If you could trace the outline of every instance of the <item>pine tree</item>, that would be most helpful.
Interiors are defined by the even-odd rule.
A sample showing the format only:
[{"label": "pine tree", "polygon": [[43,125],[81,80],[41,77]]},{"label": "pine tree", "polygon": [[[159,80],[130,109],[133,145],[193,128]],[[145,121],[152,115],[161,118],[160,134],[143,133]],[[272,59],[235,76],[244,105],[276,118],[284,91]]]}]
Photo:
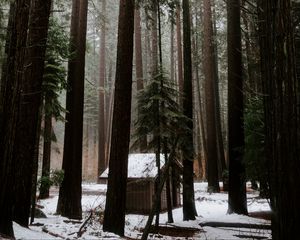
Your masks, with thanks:
[{"label": "pine tree", "polygon": [[39,198],[43,199],[49,197],[49,186],[51,150],[51,142],[56,138],[53,136],[52,125],[52,118],[59,120],[64,121],[64,117],[62,116],[65,111],[59,100],[60,93],[67,88],[66,77],[66,71],[63,65],[69,56],[68,45],[68,39],[64,30],[55,18],[51,18],[48,35],[45,67],[43,81],[43,98],[44,104],[43,108],[44,114],[44,129],[43,134],[44,140],[43,155],[42,172]]}]

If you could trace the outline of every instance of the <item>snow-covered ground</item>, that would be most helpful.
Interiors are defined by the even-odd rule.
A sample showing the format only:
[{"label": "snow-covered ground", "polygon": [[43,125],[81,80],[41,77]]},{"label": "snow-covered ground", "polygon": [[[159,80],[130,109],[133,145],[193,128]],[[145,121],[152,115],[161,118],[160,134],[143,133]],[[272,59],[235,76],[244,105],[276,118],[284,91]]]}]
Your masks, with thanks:
[{"label": "snow-covered ground", "polygon": [[[161,214],[160,221],[162,226],[169,227],[173,227],[182,229],[191,228],[194,230],[193,237],[178,237],[162,235],[149,235],[149,239],[197,239],[201,240],[208,239],[208,240],[215,239],[271,239],[271,234],[270,230],[249,229],[222,227],[201,227],[200,224],[204,222],[246,223],[263,225],[270,224],[270,221],[233,214],[229,215],[226,214],[228,205],[226,193],[210,194],[206,192],[207,183],[195,183],[195,198],[197,211],[199,215],[195,221],[183,222],[182,208],[174,209],[173,214],[175,223],[171,225],[167,223],[167,213]],[[85,218],[81,221],[75,221],[55,215],[57,200],[57,191],[53,190],[49,199],[40,201],[37,203],[45,208],[41,209],[46,213],[47,218],[36,219],[34,224],[28,229],[23,228],[16,224],[14,224],[15,235],[17,239],[78,239],[77,234],[83,222],[89,216],[91,211],[94,213],[92,219],[88,222],[86,230],[79,239],[119,239],[120,237],[110,233],[103,232],[101,223],[105,204],[105,199],[106,185],[96,184],[83,184],[83,191],[82,204]],[[126,239],[137,239],[141,237],[141,232],[144,227],[147,220],[147,216],[130,214],[126,216],[126,224],[125,231]],[[268,202],[263,199],[259,199],[257,192],[250,192],[248,195],[248,212],[270,211]]]}]

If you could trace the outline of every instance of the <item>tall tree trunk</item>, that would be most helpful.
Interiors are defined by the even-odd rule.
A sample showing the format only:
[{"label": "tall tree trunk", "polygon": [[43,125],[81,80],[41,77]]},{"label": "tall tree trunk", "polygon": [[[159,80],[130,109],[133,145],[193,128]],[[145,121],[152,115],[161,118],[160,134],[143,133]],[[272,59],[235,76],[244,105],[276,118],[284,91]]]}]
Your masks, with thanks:
[{"label": "tall tree trunk", "polygon": [[[142,46],[142,41],[141,22],[140,9],[136,7],[135,12],[135,58],[136,64],[135,62],[136,68],[136,73],[137,91],[144,89],[144,85],[143,81],[144,81],[143,71],[143,67]],[[147,138],[145,135],[140,141],[139,145],[140,151],[141,153],[146,152],[147,146]],[[140,115],[140,110],[138,110],[138,119]]]},{"label": "tall tree trunk", "polygon": [[243,163],[244,147],[244,135],[243,112],[243,85],[242,56],[241,39],[240,16],[240,0],[228,0],[227,4],[228,20],[228,35],[227,39],[228,49],[228,142],[229,174],[229,187],[228,192],[229,196],[228,201],[228,213],[247,214],[246,182],[245,175],[245,168]]},{"label": "tall tree trunk", "polygon": [[299,178],[300,170],[300,155],[299,151],[300,135],[299,121],[300,117],[299,108],[299,83],[297,79],[296,69],[294,24],[291,13],[291,1],[285,0],[268,1],[258,2],[259,19],[261,32],[260,41],[263,90],[265,113],[266,149],[266,156],[268,160],[271,185],[271,204],[273,212],[272,225],[272,237],[274,240],[285,239],[292,239],[299,230],[300,213],[298,210],[298,201],[300,194],[300,183]]},{"label": "tall tree trunk", "polygon": [[71,52],[76,52],[76,56],[69,61],[68,77],[69,91],[67,92],[66,109],[67,109],[66,118],[64,144],[63,162],[64,178],[60,188],[57,209],[57,213],[69,218],[78,219],[82,218],[81,196],[82,167],[82,148],[83,126],[83,114],[84,92],[85,62],[86,39],[88,0],[73,0],[71,27],[71,38],[70,42]]},{"label": "tall tree trunk", "polygon": [[[105,141],[106,137],[105,136],[106,123],[105,122],[105,89],[106,67],[106,18],[105,18],[101,29],[100,44],[100,63],[99,70],[100,68],[99,89],[99,130],[98,135],[99,133],[98,154],[98,176],[99,176],[105,171],[106,167]],[[106,9],[106,0],[102,1],[102,13],[105,17]]]},{"label": "tall tree trunk", "polygon": [[50,12],[51,0],[44,1],[42,0],[32,0],[31,5],[27,41],[27,47],[25,57],[24,69],[22,79],[20,101],[20,105],[18,115],[18,119],[16,131],[16,141],[14,147],[13,160],[18,168],[16,172],[16,187],[14,191],[15,197],[13,219],[21,225],[27,227],[30,214],[31,199],[32,193],[32,179],[34,172],[34,161],[38,144],[38,137],[40,125],[40,108],[42,100],[42,94],[41,96],[43,78],[45,55]]},{"label": "tall tree trunk", "polygon": [[109,231],[119,235],[124,236],[125,215],[126,198],[127,170],[130,138],[131,108],[132,82],[133,39],[134,27],[134,0],[120,0],[120,1],[118,37],[117,59],[114,103],[112,133],[109,167],[109,172],[107,194],[104,216],[103,229],[105,231]]},{"label": "tall tree trunk", "polygon": [[219,85],[220,81],[219,74],[218,48],[217,30],[216,17],[216,10],[215,12],[216,5],[215,0],[213,0],[212,4],[213,10],[213,45],[214,51],[213,51],[215,63],[214,65],[215,75],[214,73],[215,85],[215,93],[216,115],[216,130],[217,136],[218,158],[218,164],[219,176],[222,178],[223,182],[223,190],[228,190],[226,185],[227,179],[223,176],[226,176],[224,174],[227,169],[225,158],[225,154],[224,147],[222,129],[221,107],[220,98]]},{"label": "tall tree trunk", "polygon": [[193,134],[193,105],[192,98],[193,100],[192,81],[192,71],[191,48],[191,43],[190,20],[190,13],[189,0],[183,0],[182,6],[183,8],[183,33],[184,39],[183,43],[184,49],[184,60],[185,64],[184,71],[184,91],[183,110],[186,117],[190,119],[188,126],[190,130],[190,132],[186,134],[185,145],[184,143],[183,172],[183,220],[195,220],[195,217],[197,214],[195,206],[194,194],[193,163],[194,159]]},{"label": "tall tree trunk", "polygon": [[181,8],[179,4],[176,9],[176,32],[177,46],[177,50],[178,72],[178,80],[179,92],[182,93],[183,91],[184,86],[183,79],[183,62],[182,46],[181,23]]},{"label": "tall tree trunk", "polygon": [[175,64],[174,47],[174,25],[172,21],[171,24],[171,28],[170,45],[170,52],[171,50],[170,57],[170,74],[171,82],[175,84],[176,83],[175,80]]},{"label": "tall tree trunk", "polygon": [[[167,207],[168,219],[168,223],[172,223],[174,222],[172,209],[173,205],[172,202],[171,184],[170,177],[174,175],[172,175],[170,174],[172,170],[172,166],[171,166],[167,169],[164,170],[168,172],[164,174],[168,175],[166,177],[166,193]],[[168,161],[170,161],[168,158],[167,140],[165,138],[164,141],[164,157],[166,162],[165,163],[166,167],[168,165]],[[178,196],[176,194],[172,196],[174,197]]]},{"label": "tall tree trunk", "polygon": [[39,148],[40,144],[41,128],[42,113],[41,108],[42,110],[42,104],[40,107],[38,122],[38,131],[36,135],[36,144],[33,162],[33,166],[32,183],[31,203],[30,216],[30,224],[34,223],[35,215],[36,203],[37,199],[36,195],[37,191],[38,173],[39,163]]},{"label": "tall tree trunk", "polygon": [[205,80],[206,111],[206,119],[207,141],[207,167],[208,171],[207,175],[208,183],[208,192],[219,192],[220,190],[219,184],[218,167],[218,148],[216,126],[216,101],[215,90],[216,86],[215,75],[215,58],[214,54],[213,33],[212,23],[211,0],[204,0],[204,60],[203,65]]},{"label": "tall tree trunk", "polygon": [[15,143],[15,139],[18,115],[20,92],[20,88],[24,63],[24,49],[26,49],[29,14],[30,2],[29,0],[20,0],[15,3],[14,9],[10,9],[10,20],[7,38],[8,43],[7,50],[7,56],[6,69],[2,69],[8,73],[2,76],[1,97],[1,105],[0,146],[0,184],[0,233],[13,237],[14,235],[12,226],[13,212],[13,206],[14,196],[11,187],[15,185],[15,169],[16,164],[13,160],[13,148]]},{"label": "tall tree trunk", "polygon": [[[195,34],[195,54],[196,62],[194,63],[195,67],[196,83],[196,89],[198,100],[199,109],[198,118],[199,138],[200,138],[199,142],[201,142],[202,146],[198,145],[201,150],[202,154],[201,153],[198,159],[199,165],[200,167],[201,165],[202,175],[202,179],[206,179],[206,174],[207,150],[207,146],[206,133],[204,123],[204,114],[202,97],[201,90],[199,72],[198,61],[199,63],[199,58],[197,53],[199,52],[199,41],[198,36],[199,35]],[[199,14],[197,10],[196,13],[196,27],[201,25],[200,24],[200,16],[203,16],[202,11],[202,7],[198,5],[194,8],[200,8]]]},{"label": "tall tree trunk", "polygon": [[[43,152],[42,173],[42,180],[44,180],[49,179],[50,175],[50,165],[51,153],[52,133],[52,115],[50,114],[45,114],[44,125],[44,143]],[[42,181],[40,187],[39,199],[44,199],[49,197],[49,190],[50,186],[48,185],[48,181],[44,182],[45,181]],[[45,95],[45,101],[49,101],[49,96]],[[44,104],[47,105],[47,103]]]}]

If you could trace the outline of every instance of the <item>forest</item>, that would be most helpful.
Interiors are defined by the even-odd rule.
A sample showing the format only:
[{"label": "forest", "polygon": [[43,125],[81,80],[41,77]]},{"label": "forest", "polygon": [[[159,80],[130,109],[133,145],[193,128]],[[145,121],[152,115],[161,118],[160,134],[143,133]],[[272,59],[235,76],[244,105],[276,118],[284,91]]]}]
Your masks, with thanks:
[{"label": "forest", "polygon": [[300,223],[300,66],[300,0],[0,0],[0,239],[258,239],[297,239]]}]

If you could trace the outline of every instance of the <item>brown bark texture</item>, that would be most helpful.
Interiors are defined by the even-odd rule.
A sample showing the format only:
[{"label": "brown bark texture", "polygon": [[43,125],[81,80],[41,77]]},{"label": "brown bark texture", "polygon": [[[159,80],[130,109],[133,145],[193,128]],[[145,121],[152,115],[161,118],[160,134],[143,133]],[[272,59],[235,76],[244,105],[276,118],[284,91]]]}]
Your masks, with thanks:
[{"label": "brown bark texture", "polygon": [[126,195],[127,173],[130,135],[131,109],[132,81],[133,42],[134,26],[134,0],[121,0],[120,3],[119,17],[118,36],[117,57],[114,104],[112,130],[108,183],[107,196],[104,215],[103,230],[111,232],[123,236],[124,234],[125,217]]},{"label": "brown bark texture", "polygon": [[82,167],[82,149],[83,127],[83,114],[84,92],[85,62],[86,38],[88,0],[73,0],[71,25],[70,40],[70,46],[71,52],[75,52],[76,56],[69,60],[68,69],[68,87],[66,103],[66,107],[67,111],[66,116],[64,143],[63,164],[64,176],[59,192],[59,196],[57,209],[57,213],[69,218],[78,219],[82,218],[81,196]]},{"label": "brown bark texture", "polygon": [[240,0],[230,0],[227,2],[228,20],[228,35],[227,39],[228,43],[228,147],[229,169],[229,187],[228,192],[229,196],[228,201],[228,213],[247,214],[246,183],[245,168],[243,163],[244,143],[244,135],[243,112],[244,103],[243,98],[243,81],[241,41],[240,14]]}]

